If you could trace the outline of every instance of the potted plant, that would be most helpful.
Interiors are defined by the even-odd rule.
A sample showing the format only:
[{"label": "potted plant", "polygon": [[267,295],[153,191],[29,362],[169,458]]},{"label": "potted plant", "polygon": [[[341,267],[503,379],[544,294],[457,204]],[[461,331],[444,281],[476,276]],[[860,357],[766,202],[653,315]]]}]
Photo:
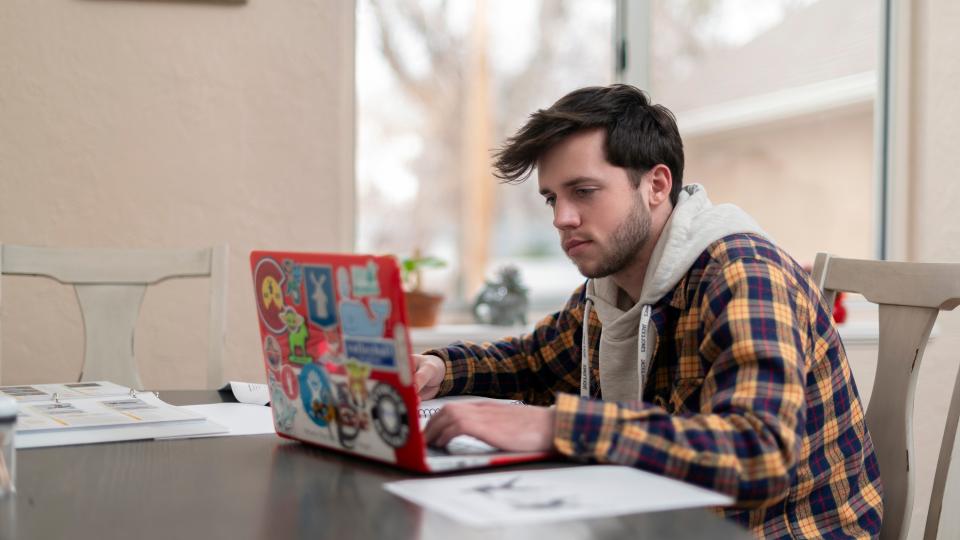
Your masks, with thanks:
[{"label": "potted plant", "polygon": [[423,270],[427,268],[440,268],[446,265],[444,260],[431,256],[423,256],[417,249],[412,256],[401,260],[401,269],[405,292],[405,299],[408,315],[408,322],[411,327],[430,327],[436,324],[439,314],[441,305],[444,297],[440,294],[430,293],[423,290]]}]

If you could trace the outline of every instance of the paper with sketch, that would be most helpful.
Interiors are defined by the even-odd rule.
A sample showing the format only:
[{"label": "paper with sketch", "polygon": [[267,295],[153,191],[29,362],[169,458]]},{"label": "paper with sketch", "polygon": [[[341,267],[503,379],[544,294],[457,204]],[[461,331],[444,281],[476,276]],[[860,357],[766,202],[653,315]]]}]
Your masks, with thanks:
[{"label": "paper with sketch", "polygon": [[217,436],[261,434],[274,434],[275,432],[271,408],[247,403],[217,403],[210,404],[183,406],[181,408],[197,413],[218,424],[228,428],[227,432],[219,434]]},{"label": "paper with sketch", "polygon": [[268,388],[266,384],[244,382],[234,381],[230,381],[218,389],[222,391],[230,390],[238,402],[259,405],[267,405],[270,401],[270,397]]},{"label": "paper with sketch", "polygon": [[489,527],[604,517],[636,513],[733,504],[733,499],[724,495],[630,467],[599,465],[461,476],[438,479],[406,480],[384,484],[385,489],[401,497],[458,521],[478,527]]}]

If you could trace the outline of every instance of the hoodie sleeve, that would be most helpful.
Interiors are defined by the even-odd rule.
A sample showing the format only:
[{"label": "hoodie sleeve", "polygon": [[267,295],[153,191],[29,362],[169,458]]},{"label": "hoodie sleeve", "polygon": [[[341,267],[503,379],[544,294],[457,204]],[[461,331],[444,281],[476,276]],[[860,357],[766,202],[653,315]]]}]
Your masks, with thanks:
[{"label": "hoodie sleeve", "polygon": [[641,402],[602,402],[568,394],[558,396],[554,446],[562,453],[579,458],[634,466],[733,495],[740,507],[758,507],[773,504],[787,495],[802,440],[804,421],[805,339],[801,331],[812,308],[808,299],[778,266],[758,260],[739,260],[727,264],[706,288],[699,306],[699,322],[702,328],[699,355],[710,366],[700,388],[699,412],[680,415],[669,414],[664,408]]},{"label": "hoodie sleeve", "polygon": [[447,366],[445,379],[440,388],[439,395],[468,394],[511,399],[520,399],[529,404],[546,405],[554,403],[556,392],[578,392],[580,379],[580,341],[585,287],[581,286],[572,295],[563,309],[541,320],[531,333],[488,343],[457,342],[449,347],[424,352],[442,358]]}]

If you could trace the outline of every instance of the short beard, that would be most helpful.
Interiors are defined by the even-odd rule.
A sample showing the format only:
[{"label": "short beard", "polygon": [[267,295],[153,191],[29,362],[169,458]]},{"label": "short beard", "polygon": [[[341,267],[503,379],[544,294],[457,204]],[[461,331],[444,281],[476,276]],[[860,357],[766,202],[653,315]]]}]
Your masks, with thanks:
[{"label": "short beard", "polygon": [[633,208],[627,218],[619,225],[610,238],[610,248],[608,253],[604,253],[595,271],[586,271],[578,267],[582,275],[588,278],[603,278],[617,273],[624,269],[636,258],[638,254],[645,246],[649,238],[652,219],[638,192]]}]

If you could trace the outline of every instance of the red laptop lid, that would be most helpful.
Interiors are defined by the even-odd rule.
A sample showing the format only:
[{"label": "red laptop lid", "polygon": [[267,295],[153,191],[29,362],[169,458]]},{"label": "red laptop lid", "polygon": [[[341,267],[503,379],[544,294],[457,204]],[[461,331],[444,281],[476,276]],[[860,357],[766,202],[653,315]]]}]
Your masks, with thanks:
[{"label": "red laptop lid", "polygon": [[405,307],[397,261],[392,257],[383,256],[256,251],[250,257],[257,303],[261,342],[277,432],[283,436],[418,470],[426,470],[423,439],[416,426],[418,400],[413,385]]}]

